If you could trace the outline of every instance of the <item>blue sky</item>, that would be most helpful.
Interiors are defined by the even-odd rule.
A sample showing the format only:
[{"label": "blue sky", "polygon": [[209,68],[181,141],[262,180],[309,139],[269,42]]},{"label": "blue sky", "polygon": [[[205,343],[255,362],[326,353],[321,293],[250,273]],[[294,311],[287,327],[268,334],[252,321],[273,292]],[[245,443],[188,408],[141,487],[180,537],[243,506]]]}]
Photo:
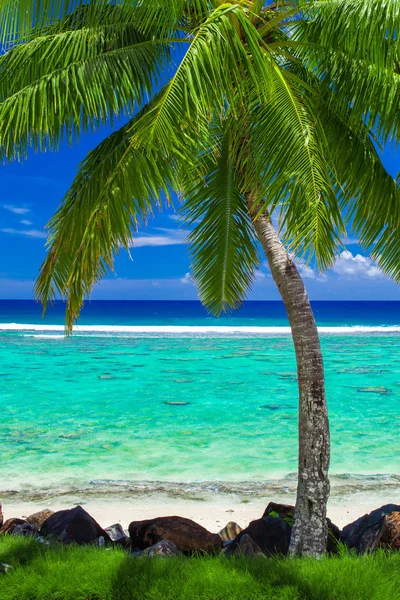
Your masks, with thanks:
[{"label": "blue sky", "polygon": [[[72,147],[63,146],[58,153],[36,154],[32,153],[24,163],[14,163],[0,167],[0,181],[2,193],[0,203],[0,298],[32,298],[33,281],[45,256],[45,225],[62,199],[73,179],[78,165],[90,149],[96,146],[111,130],[104,126],[99,132],[84,135],[78,144]],[[92,297],[97,299],[197,299],[196,291],[190,280],[185,236],[171,210],[163,214],[157,214],[146,230],[139,231],[135,238],[136,247],[131,250],[131,258],[123,252],[116,261],[116,275],[111,275],[97,286]],[[366,257],[350,232],[346,252],[338,258],[336,265],[321,277],[309,267],[300,266],[311,300],[400,300],[400,288],[381,274],[379,270]],[[275,300],[279,297],[266,265],[262,264],[250,297],[254,300]],[[385,167],[395,176],[400,172],[400,156],[389,149],[384,154]]]}]

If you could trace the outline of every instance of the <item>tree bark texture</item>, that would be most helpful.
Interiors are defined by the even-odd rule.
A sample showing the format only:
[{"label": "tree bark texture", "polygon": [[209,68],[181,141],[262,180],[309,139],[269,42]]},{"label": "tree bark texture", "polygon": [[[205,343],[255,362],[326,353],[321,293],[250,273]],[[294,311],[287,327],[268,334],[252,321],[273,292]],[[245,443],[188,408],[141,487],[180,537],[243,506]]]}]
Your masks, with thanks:
[{"label": "tree bark texture", "polygon": [[319,556],[326,551],[328,532],[326,518],[326,508],[330,490],[328,475],[330,456],[330,440],[328,416],[325,392],[323,362],[318,332],[313,313],[304,284],[296,267],[282,243],[268,215],[263,214],[255,219],[258,210],[249,201],[248,206],[258,237],[266,256],[273,277],[285,305],[292,333],[296,356],[299,394],[299,447],[298,484],[295,517],[290,546],[290,555],[304,555]]}]

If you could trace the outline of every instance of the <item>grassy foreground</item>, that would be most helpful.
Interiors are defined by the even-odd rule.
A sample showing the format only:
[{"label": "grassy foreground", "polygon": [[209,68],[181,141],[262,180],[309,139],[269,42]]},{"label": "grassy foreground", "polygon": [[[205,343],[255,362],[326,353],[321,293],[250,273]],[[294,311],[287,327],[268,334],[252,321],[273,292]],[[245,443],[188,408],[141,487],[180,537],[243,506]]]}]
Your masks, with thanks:
[{"label": "grassy foreground", "polygon": [[260,600],[400,600],[400,553],[390,555],[382,553],[364,557],[352,557],[343,552],[340,557],[318,561],[299,559],[234,559],[203,557],[188,559],[135,559],[120,550],[109,550],[86,547],[47,547],[25,538],[10,537],[0,539],[0,561],[11,565],[15,568],[5,575],[0,575],[0,600]]}]

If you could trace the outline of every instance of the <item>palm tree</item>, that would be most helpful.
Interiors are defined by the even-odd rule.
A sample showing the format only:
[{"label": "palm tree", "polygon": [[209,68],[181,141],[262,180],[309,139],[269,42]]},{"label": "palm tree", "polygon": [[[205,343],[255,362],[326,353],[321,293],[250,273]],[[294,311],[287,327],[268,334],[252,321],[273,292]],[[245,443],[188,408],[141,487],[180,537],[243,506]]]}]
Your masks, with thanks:
[{"label": "palm tree", "polygon": [[68,333],[93,285],[108,273],[120,248],[130,249],[133,232],[150,217],[155,208],[169,204],[172,189],[180,194],[182,218],[188,228],[193,277],[204,305],[215,314],[237,308],[251,289],[262,248],[289,315],[297,361],[299,393],[299,476],[295,518],[290,553],[319,555],[325,551],[327,535],[326,514],[330,444],[322,355],[313,312],[293,257],[308,261],[314,260],[321,270],[331,265],[341,249],[347,225],[357,234],[360,243],[388,276],[400,280],[400,195],[397,183],[385,170],[379,158],[378,145],[400,138],[400,92],[398,28],[400,8],[399,0],[294,0],[269,4],[261,0],[145,0],[94,0],[89,3],[60,0],[3,0],[0,9],[0,29],[6,53],[0,59],[0,140],[4,160],[21,159],[30,147],[41,151],[57,149],[61,139],[76,140],[81,133],[126,112],[132,118],[87,156],[63,202],[49,225],[48,253],[36,283],[36,296],[45,305],[59,295],[67,300],[66,323]]}]

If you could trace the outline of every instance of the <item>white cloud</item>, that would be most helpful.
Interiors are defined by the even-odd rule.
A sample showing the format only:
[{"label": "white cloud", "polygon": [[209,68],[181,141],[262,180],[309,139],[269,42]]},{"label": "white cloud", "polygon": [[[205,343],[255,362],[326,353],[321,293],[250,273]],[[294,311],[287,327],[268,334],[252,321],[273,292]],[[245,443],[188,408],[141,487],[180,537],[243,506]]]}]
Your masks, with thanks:
[{"label": "white cloud", "polygon": [[7,210],[13,213],[21,215],[31,212],[29,211],[31,210],[23,207],[19,207],[11,204],[3,204],[2,207]]},{"label": "white cloud", "polygon": [[267,276],[264,272],[260,270],[256,270],[254,274],[255,274],[255,279],[259,281],[265,279]]},{"label": "white cloud", "polygon": [[174,236],[185,241],[187,234],[188,233],[184,230],[180,229],[164,228],[160,227],[155,229],[157,230],[156,231],[164,232],[168,235]]},{"label": "white cloud", "polygon": [[302,277],[306,279],[316,279],[316,272],[310,266],[306,265],[298,265],[298,268]]},{"label": "white cloud", "polygon": [[[176,214],[171,214],[173,215],[168,215],[170,219],[174,221],[179,223],[184,224],[184,219],[182,215]],[[203,219],[201,218],[199,218],[192,221],[191,220],[191,224],[194,225],[201,223]]]},{"label": "white cloud", "polygon": [[38,230],[34,229],[28,230],[19,230],[11,228],[2,228],[4,229],[0,229],[0,232],[8,234],[26,236],[24,237],[37,238],[45,239],[47,238],[47,234],[43,231]]},{"label": "white cloud", "polygon": [[141,236],[143,237],[134,238],[132,245],[137,248],[140,247],[162,246],[177,245],[183,243],[175,239],[164,236]]},{"label": "white cloud", "polygon": [[31,221],[24,219],[20,221],[20,224],[28,226],[34,224]]},{"label": "white cloud", "polygon": [[[326,281],[327,276],[318,272],[308,265],[301,263],[296,263],[297,268],[300,274],[303,279],[310,279],[321,282]],[[264,277],[271,277],[269,266],[267,260],[262,263],[268,274],[264,274]],[[291,258],[295,260],[295,257],[291,255]]]},{"label": "white cloud", "polygon": [[317,271],[308,265],[304,264],[298,264],[297,266],[300,274],[303,279],[311,279],[317,281],[326,281],[327,277],[325,274],[318,273],[318,271]]},{"label": "white cloud", "polygon": [[[383,278],[385,277],[379,268],[367,257],[360,254],[354,254],[347,250],[341,253],[333,266],[329,269],[327,273],[320,273],[309,265],[301,263],[295,263],[303,280],[312,280],[313,282],[326,283],[339,279],[347,279],[362,278],[366,279]],[[263,266],[268,270],[268,263],[264,261]]]},{"label": "white cloud", "polygon": [[180,282],[184,284],[188,284],[193,285],[193,281],[190,273],[186,273],[184,277],[180,279]]},{"label": "white cloud", "polygon": [[359,245],[359,240],[356,238],[345,238],[343,241],[344,244],[347,245]]},{"label": "white cloud", "polygon": [[163,228],[159,228],[155,230],[165,233],[165,235],[155,235],[147,234],[140,236],[132,238],[132,248],[156,246],[157,247],[162,246],[181,245],[185,244],[187,235],[185,231],[179,230]]},{"label": "white cloud", "polygon": [[307,265],[299,265],[299,269],[300,273],[304,280],[305,279],[315,279],[317,278],[314,269],[313,269]]},{"label": "white cloud", "polygon": [[379,268],[375,266],[369,258],[358,254],[355,255],[346,250],[340,254],[338,259],[331,269],[335,273],[340,277],[345,278],[350,278],[354,277],[363,278],[373,278],[384,277],[383,273],[381,272]]}]

